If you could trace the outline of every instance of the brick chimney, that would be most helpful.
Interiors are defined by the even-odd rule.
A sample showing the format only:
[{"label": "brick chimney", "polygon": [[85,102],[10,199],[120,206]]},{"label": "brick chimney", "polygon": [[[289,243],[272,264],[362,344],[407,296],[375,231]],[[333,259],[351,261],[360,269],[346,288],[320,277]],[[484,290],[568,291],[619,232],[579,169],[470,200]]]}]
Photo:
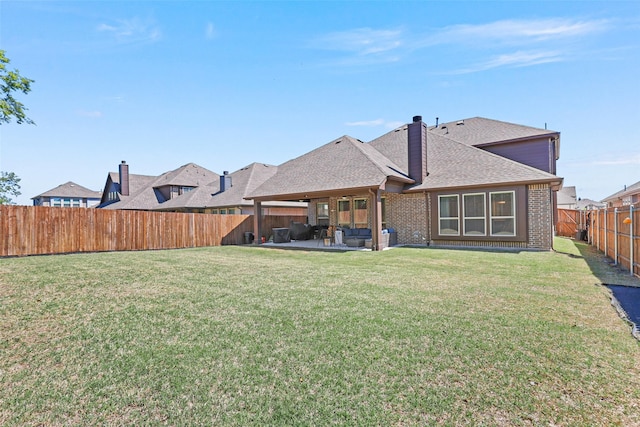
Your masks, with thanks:
[{"label": "brick chimney", "polygon": [[422,184],[423,181],[428,174],[427,169],[427,131],[426,126],[422,121],[422,116],[413,116],[413,123],[408,125],[408,169],[409,177],[415,180],[416,184]]},{"label": "brick chimney", "polygon": [[119,174],[120,190],[120,194],[124,196],[129,196],[129,165],[126,164],[126,161],[123,160],[119,166]]},{"label": "brick chimney", "polygon": [[232,181],[231,176],[230,176],[228,171],[224,171],[222,176],[221,174],[220,179],[220,192],[224,192],[232,187]]}]

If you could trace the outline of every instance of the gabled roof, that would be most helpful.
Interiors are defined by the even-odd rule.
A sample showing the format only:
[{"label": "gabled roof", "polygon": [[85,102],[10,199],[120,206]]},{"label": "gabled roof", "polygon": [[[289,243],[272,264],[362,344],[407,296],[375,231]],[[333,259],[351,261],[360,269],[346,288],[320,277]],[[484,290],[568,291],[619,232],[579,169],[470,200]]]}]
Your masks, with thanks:
[{"label": "gabled roof", "polygon": [[576,204],[577,201],[576,188],[575,186],[562,186],[564,187],[557,192],[557,204],[560,205]]},{"label": "gabled roof", "polygon": [[70,181],[69,181],[41,194],[31,198],[32,200],[44,197],[78,198],[96,199],[100,199],[101,195],[101,191],[94,191]]},{"label": "gabled roof", "polygon": [[[510,184],[561,181],[558,177],[543,171],[466,144],[429,132],[427,136],[427,167],[428,175],[421,185],[411,187],[408,191],[422,191],[439,189],[502,185]],[[404,171],[408,166],[407,126],[403,126],[374,140],[370,144],[385,155],[400,163]]]},{"label": "gabled roof", "polygon": [[371,145],[345,135],[326,144],[312,151],[278,166],[277,173],[248,195],[252,198],[259,199],[265,196],[279,195],[279,200],[289,197],[293,199],[305,199],[311,195],[317,196],[325,192],[334,190],[338,188],[346,190],[353,189],[374,188],[383,185],[388,178],[405,183],[414,183],[403,171],[401,167],[383,155]]},{"label": "gabled roof", "polygon": [[551,130],[537,128],[511,123],[480,117],[475,117],[441,124],[436,127],[432,125],[428,128],[430,133],[446,137],[470,146],[481,146],[499,143],[504,143],[535,138],[546,137],[554,137],[558,135],[558,132]]},{"label": "gabled roof", "polygon": [[[171,171],[167,172],[159,176],[153,176],[129,174],[129,196],[118,195],[120,201],[103,206],[105,209],[153,210],[159,208],[166,200],[160,191],[163,187],[170,186],[196,187],[210,185],[218,179],[218,174],[213,172],[194,163],[189,163]],[[108,179],[115,183],[119,183],[119,172],[110,172]]]},{"label": "gabled roof", "polygon": [[420,185],[410,185],[415,182],[408,175],[408,126],[404,125],[366,144],[346,135],[278,167],[279,172],[250,194],[251,198],[266,200],[270,198],[275,199],[318,197],[337,190],[347,192],[352,189],[379,188],[389,179],[404,184],[406,192],[490,186],[541,183],[560,184],[562,179],[554,175],[475,147],[507,140],[515,140],[551,135],[557,137],[557,132],[533,128],[481,118],[465,119],[465,124],[455,125],[459,128],[470,125],[454,134],[439,129],[427,128],[427,176]]},{"label": "gabled roof", "polygon": [[636,194],[640,194],[640,180],[634,184],[627,186],[623,189],[601,200],[604,202],[612,201]]}]

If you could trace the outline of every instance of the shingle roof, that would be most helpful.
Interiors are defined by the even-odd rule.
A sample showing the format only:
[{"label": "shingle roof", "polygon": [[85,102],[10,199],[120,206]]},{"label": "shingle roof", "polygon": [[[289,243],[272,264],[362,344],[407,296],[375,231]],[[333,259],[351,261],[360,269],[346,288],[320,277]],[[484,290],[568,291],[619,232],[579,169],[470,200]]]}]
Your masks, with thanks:
[{"label": "shingle roof", "polygon": [[[278,173],[249,196],[265,200],[268,196],[283,198],[289,195],[295,195],[380,186],[387,179],[394,179],[407,184],[414,182],[408,176],[408,125],[404,125],[368,143],[346,136],[337,139],[278,167]],[[554,175],[475,147],[505,140],[514,140],[545,135],[558,135],[555,132],[481,118],[465,119],[464,124],[457,125],[458,131],[447,134],[441,127],[427,129],[427,170],[429,174],[420,185],[407,187],[405,191],[420,191],[450,188],[456,188],[544,182],[559,183],[562,179]]]},{"label": "shingle roof", "polygon": [[[411,191],[418,191],[440,189],[529,182],[546,182],[560,180],[556,176],[540,170],[508,159],[469,145],[429,132],[427,136],[427,170],[429,174],[420,185],[412,187]],[[403,126],[369,143],[382,153],[401,163],[404,170],[408,166],[407,126]]]},{"label": "shingle roof", "polygon": [[478,146],[490,144],[508,142],[516,140],[547,136],[554,136],[559,132],[490,119],[479,117],[475,117],[462,120],[439,124],[438,127],[432,126],[429,127],[429,133],[447,137],[467,145]]},{"label": "shingle roof", "polygon": [[252,198],[275,195],[287,195],[298,196],[304,194],[343,189],[369,188],[379,186],[389,178],[406,183],[414,182],[402,172],[402,168],[383,155],[372,146],[356,139],[345,135],[297,158],[291,160],[279,166],[276,174],[255,190],[248,195]]},{"label": "shingle roof", "polygon": [[640,193],[640,181],[636,182],[636,183],[626,187],[626,188],[615,193],[601,200],[604,202],[608,201],[612,201],[631,195]]},{"label": "shingle roof", "polygon": [[[159,176],[152,176],[129,174],[129,178],[130,196],[119,195],[120,201],[108,205],[103,208],[110,209],[153,210],[161,206],[166,201],[158,189],[167,186],[181,186],[196,187],[210,185],[218,179],[218,174],[193,163],[189,163],[171,171],[167,172]],[[116,172],[111,172],[110,177],[113,182],[119,183],[119,174]]]},{"label": "shingle roof", "polygon": [[577,201],[576,190],[576,186],[562,186],[564,187],[557,192],[557,204],[560,205],[575,204]]},{"label": "shingle roof", "polygon": [[101,191],[94,191],[70,181],[69,181],[32,198],[35,199],[42,197],[51,197],[74,198],[81,198],[100,199],[101,195]]}]

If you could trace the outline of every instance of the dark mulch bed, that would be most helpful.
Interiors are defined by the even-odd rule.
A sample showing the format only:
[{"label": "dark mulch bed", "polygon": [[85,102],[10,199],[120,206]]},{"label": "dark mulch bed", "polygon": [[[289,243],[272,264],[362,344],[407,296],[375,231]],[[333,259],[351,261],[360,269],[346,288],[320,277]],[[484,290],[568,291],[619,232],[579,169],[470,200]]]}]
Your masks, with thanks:
[{"label": "dark mulch bed", "polygon": [[[617,285],[606,285],[611,291],[613,296],[618,302],[620,306],[624,311],[628,320],[635,325],[634,330],[637,333],[640,328],[640,287],[636,287]],[[637,337],[639,335],[633,334]]]}]

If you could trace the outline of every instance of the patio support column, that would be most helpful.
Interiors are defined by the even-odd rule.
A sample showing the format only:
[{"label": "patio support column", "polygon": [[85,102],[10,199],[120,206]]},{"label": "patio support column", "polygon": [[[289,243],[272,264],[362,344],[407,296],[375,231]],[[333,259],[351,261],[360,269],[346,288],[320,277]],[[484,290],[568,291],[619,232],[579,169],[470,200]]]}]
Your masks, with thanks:
[{"label": "patio support column", "polygon": [[375,190],[370,189],[372,213],[372,250],[382,250],[381,244],[382,238],[382,207],[380,189]]},{"label": "patio support column", "polygon": [[253,220],[254,238],[254,244],[258,245],[261,243],[262,229],[262,224],[263,220],[262,215],[262,209],[261,202],[254,200],[254,216]]}]

